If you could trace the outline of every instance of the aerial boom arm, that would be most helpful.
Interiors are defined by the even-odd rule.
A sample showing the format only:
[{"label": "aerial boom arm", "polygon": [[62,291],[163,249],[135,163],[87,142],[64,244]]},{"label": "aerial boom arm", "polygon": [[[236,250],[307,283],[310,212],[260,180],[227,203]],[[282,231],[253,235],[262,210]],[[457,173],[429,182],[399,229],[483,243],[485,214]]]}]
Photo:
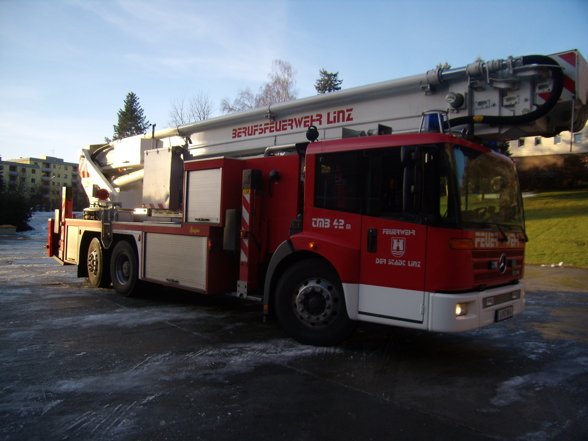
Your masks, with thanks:
[{"label": "aerial boom arm", "polygon": [[[434,69],[422,74],[290,101],[161,130],[87,148],[82,157],[91,173],[81,178],[90,199],[96,186],[108,190],[111,195],[110,201],[122,203],[123,208],[141,207],[144,157],[147,150],[182,147],[185,158],[195,159],[220,156],[244,157],[262,155],[266,149],[284,145],[295,146],[305,141],[305,133],[311,125],[316,127],[316,138],[321,141],[367,135],[442,130],[470,138],[491,141],[506,141],[528,136],[553,136],[564,130],[580,130],[588,118],[588,65],[580,53],[574,50],[548,56],[534,55],[486,61],[476,61],[464,67],[444,70]],[[438,123],[428,126],[424,122],[431,113],[440,118]]]},{"label": "aerial boom arm", "polygon": [[[389,119],[395,133],[417,131],[422,113],[432,109],[442,110],[448,113],[449,125],[453,128],[466,125],[477,125],[476,130],[470,136],[476,135],[488,139],[510,140],[525,136],[552,136],[570,127],[569,112],[574,106],[574,126],[582,128],[588,116],[588,69],[585,61],[579,52],[572,51],[550,56],[534,55],[487,61],[477,61],[461,68],[445,70],[438,69],[419,75],[343,90],[337,92],[305,98],[229,115],[158,131],[152,135],[158,140],[174,136],[190,138],[195,134],[254,123],[268,119],[286,119],[299,113],[352,105],[356,107],[377,105],[380,100],[387,99],[379,113],[382,120]],[[564,95],[564,84],[573,84],[576,90]],[[561,64],[572,57],[576,59],[572,69]],[[323,139],[330,139],[338,137],[324,134]],[[196,138],[192,138],[195,149],[199,143]],[[550,121],[541,121],[550,112]],[[457,105],[452,96],[462,100]]]}]

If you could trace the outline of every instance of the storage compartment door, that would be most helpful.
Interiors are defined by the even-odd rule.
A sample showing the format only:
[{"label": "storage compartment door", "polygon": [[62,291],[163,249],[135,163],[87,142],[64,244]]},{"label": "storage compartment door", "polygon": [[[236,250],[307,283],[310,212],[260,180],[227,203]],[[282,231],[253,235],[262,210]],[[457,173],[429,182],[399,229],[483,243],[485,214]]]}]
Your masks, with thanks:
[{"label": "storage compartment door", "polygon": [[207,237],[175,235],[155,233],[146,233],[145,238],[145,278],[154,281],[158,281],[168,285],[182,287],[206,292],[207,278]]},{"label": "storage compartment door", "polygon": [[[67,226],[66,251],[65,260],[69,263],[78,263],[78,251],[79,231],[79,227],[75,226]],[[82,256],[83,259],[86,256]]]},{"label": "storage compartment door", "polygon": [[222,168],[217,169],[197,170],[188,172],[186,219],[185,222],[199,222],[217,224],[221,224],[221,190]]}]

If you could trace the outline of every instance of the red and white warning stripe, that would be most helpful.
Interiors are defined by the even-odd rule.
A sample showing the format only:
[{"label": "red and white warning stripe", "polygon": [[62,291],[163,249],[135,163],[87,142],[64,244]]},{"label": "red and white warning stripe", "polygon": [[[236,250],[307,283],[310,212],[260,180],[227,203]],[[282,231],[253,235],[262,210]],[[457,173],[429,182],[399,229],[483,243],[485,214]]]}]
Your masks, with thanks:
[{"label": "red and white warning stripe", "polygon": [[[249,219],[250,208],[250,190],[244,188],[242,196],[242,231],[248,232],[250,227],[249,226],[250,217]],[[241,257],[240,259],[242,263],[247,263],[249,259],[249,240],[245,234],[241,241]]]},{"label": "red and white warning stripe", "polygon": [[87,164],[86,160],[84,156],[81,156],[79,164],[79,176],[82,178],[89,178],[90,174],[87,168]]},{"label": "red and white warning stripe", "polygon": [[[577,55],[575,51],[553,55],[549,55],[563,68],[564,78],[564,88],[560,97],[560,100],[567,101],[571,101],[573,94],[576,90],[577,66]],[[542,104],[550,97],[550,92],[538,94],[538,104]]]}]

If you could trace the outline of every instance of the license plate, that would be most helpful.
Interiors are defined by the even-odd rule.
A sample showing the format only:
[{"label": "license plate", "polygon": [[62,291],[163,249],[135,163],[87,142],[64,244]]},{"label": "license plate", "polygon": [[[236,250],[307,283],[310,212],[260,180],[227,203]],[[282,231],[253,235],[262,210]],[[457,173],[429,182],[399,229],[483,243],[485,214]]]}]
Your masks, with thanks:
[{"label": "license plate", "polygon": [[513,306],[510,306],[510,307],[502,309],[496,311],[496,322],[504,320],[513,317]]}]

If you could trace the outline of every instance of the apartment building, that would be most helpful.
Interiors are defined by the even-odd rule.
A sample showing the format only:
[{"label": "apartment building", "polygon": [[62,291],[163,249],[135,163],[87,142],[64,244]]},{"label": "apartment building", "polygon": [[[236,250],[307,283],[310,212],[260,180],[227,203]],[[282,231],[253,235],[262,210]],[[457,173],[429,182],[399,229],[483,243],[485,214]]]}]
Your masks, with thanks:
[{"label": "apartment building", "polygon": [[0,172],[2,176],[2,181],[5,191],[18,191],[28,197],[39,196],[38,204],[47,209],[54,209],[60,205],[62,187],[73,187],[76,193],[82,191],[78,171],[78,164],[67,162],[60,158],[49,156],[37,157],[32,157],[4,160],[0,159]]},{"label": "apartment building", "polygon": [[513,157],[521,157],[545,155],[553,155],[575,153],[588,153],[588,125],[579,132],[572,133],[568,131],[562,132],[558,135],[550,138],[540,137],[532,137],[522,138],[509,142],[509,149]]}]

